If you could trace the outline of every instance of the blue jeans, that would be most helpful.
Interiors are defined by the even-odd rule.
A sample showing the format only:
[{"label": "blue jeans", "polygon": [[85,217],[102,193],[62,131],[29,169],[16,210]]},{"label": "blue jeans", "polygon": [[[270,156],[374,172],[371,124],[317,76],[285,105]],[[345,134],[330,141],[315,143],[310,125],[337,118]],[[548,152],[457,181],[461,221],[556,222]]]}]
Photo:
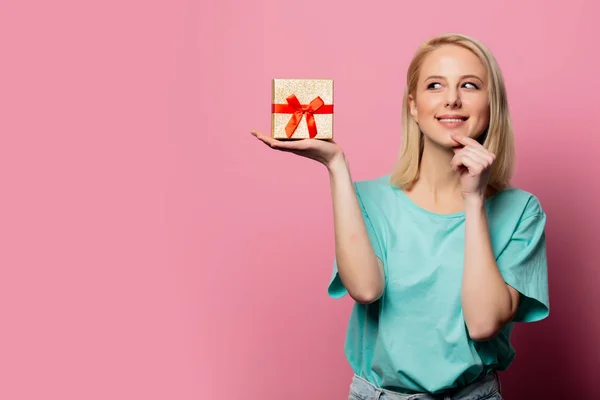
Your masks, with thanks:
[{"label": "blue jeans", "polygon": [[500,383],[496,373],[492,373],[481,379],[471,384],[452,392],[436,394],[403,394],[383,389],[377,388],[369,382],[354,374],[350,388],[349,400],[485,400],[502,400]]}]

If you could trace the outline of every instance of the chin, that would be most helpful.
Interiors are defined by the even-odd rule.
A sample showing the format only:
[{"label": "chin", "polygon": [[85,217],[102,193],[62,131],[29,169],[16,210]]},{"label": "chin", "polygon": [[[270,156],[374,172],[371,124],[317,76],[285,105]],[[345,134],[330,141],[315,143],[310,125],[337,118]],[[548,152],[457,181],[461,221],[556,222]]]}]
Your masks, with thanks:
[{"label": "chin", "polygon": [[[433,144],[437,146],[449,149],[456,147],[461,147],[461,145],[453,140],[450,135],[450,131],[434,135],[430,135],[424,134],[424,138]],[[462,135],[458,131],[457,134]]]}]

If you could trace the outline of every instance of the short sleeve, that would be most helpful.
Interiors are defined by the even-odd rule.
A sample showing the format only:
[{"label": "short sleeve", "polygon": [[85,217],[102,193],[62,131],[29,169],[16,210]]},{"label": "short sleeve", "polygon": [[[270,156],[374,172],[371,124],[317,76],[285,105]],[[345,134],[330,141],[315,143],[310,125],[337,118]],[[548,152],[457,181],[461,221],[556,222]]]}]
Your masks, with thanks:
[{"label": "short sleeve", "polygon": [[[385,265],[384,251],[380,237],[377,233],[371,217],[367,211],[369,207],[364,204],[373,200],[370,199],[368,193],[355,183],[354,186],[357,197],[362,213],[367,232],[375,254],[382,262]],[[341,280],[338,273],[337,262],[335,258],[334,259],[332,273],[328,288],[328,294],[333,298],[340,298],[344,296],[348,293]]]},{"label": "short sleeve", "polygon": [[497,259],[497,265],[506,283],[516,289],[522,295],[519,307],[513,321],[518,322],[533,322],[541,320],[547,317],[549,312],[548,274],[547,265],[545,228],[546,216],[539,206],[534,214],[524,217],[517,225],[507,245]]}]

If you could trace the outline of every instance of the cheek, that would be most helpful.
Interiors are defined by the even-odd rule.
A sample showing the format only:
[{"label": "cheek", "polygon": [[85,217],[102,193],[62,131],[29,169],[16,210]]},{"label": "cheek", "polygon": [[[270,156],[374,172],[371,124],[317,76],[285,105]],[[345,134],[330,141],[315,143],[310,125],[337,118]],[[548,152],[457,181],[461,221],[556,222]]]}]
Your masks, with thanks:
[{"label": "cheek", "polygon": [[438,106],[438,101],[434,97],[428,96],[423,96],[417,104],[417,108],[420,116],[427,116],[434,115],[439,107]]},{"label": "cheek", "polygon": [[487,102],[478,101],[474,101],[467,104],[462,103],[466,109],[470,110],[470,114],[475,117],[474,120],[476,120],[477,125],[481,124],[486,125],[489,123],[490,114],[489,105]]},{"label": "cheek", "polygon": [[490,113],[489,108],[487,105],[480,110],[480,123],[483,125],[487,126],[489,123],[490,117]]},{"label": "cheek", "polygon": [[489,108],[484,108],[477,111],[476,119],[473,120],[469,128],[470,135],[477,136],[482,133],[488,128],[489,124]]}]

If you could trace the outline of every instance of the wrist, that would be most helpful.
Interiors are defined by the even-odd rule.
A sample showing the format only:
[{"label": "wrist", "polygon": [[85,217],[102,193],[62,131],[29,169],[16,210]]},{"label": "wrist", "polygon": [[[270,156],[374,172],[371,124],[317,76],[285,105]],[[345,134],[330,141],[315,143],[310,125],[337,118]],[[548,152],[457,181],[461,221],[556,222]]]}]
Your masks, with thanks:
[{"label": "wrist", "polygon": [[464,202],[466,211],[477,211],[485,208],[485,196],[474,195],[472,196],[468,196],[464,197]]},{"label": "wrist", "polygon": [[340,170],[346,169],[348,168],[348,164],[345,156],[343,152],[339,152],[330,159],[328,163],[324,164],[328,170],[330,174],[333,174]]}]

